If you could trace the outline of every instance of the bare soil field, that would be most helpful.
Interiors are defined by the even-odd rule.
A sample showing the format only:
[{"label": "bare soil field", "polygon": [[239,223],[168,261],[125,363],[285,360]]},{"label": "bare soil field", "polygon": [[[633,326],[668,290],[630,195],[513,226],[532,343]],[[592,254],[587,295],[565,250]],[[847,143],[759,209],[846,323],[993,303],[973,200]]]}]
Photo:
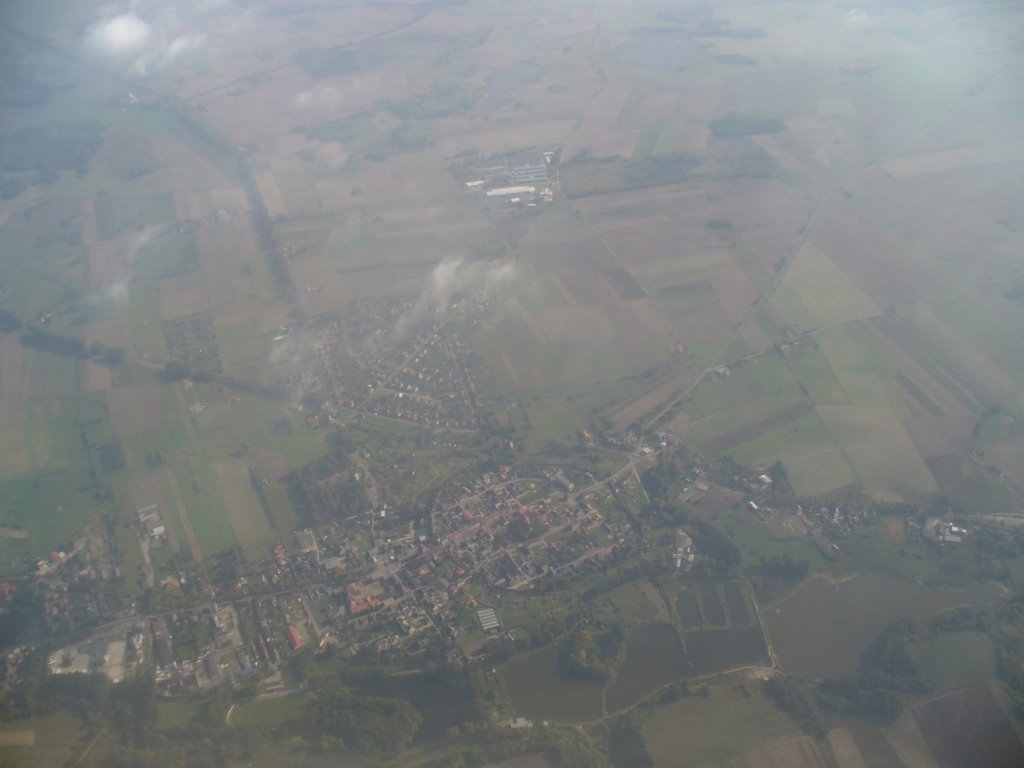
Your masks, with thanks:
[{"label": "bare soil field", "polygon": [[6,748],[23,747],[31,747],[35,746],[35,730],[7,730],[5,731],[0,731],[0,747]]},{"label": "bare soil field", "polygon": [[866,764],[858,748],[855,740],[846,728],[834,728],[829,731],[827,739],[836,768],[866,768]]}]

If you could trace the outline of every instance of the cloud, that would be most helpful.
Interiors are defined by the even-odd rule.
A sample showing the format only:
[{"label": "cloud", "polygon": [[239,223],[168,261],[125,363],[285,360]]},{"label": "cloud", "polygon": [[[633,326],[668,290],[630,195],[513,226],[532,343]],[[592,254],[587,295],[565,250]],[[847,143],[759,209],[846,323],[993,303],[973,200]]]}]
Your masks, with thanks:
[{"label": "cloud", "polygon": [[296,107],[313,111],[335,111],[341,108],[345,103],[345,97],[338,89],[331,85],[318,85],[297,94],[294,99]]},{"label": "cloud", "polygon": [[[172,8],[151,17],[148,22],[133,12],[120,14],[102,19],[89,28],[84,40],[86,50],[108,60],[115,65],[136,75],[145,76],[163,69],[206,47],[206,34],[182,28],[182,16]],[[193,26],[198,22],[193,18]]]},{"label": "cloud", "polygon": [[187,33],[175,37],[166,47],[161,56],[161,66],[164,66],[192,52],[202,49],[205,43],[206,39],[205,35],[197,33]]},{"label": "cloud", "polygon": [[152,226],[148,226],[129,240],[116,261],[120,268],[115,269],[110,282],[105,288],[89,297],[89,302],[94,305],[105,304],[121,305],[128,299],[134,264],[140,251],[160,232],[159,228]]},{"label": "cloud", "polygon": [[134,54],[142,50],[152,38],[153,32],[151,26],[131,12],[112,17],[93,26],[87,36],[88,45],[102,55],[112,57],[122,57]]},{"label": "cloud", "polygon": [[514,278],[515,274],[514,264],[508,262],[497,265],[491,263],[476,261],[468,262],[461,258],[445,258],[432,269],[429,283],[423,290],[411,310],[401,317],[396,325],[394,335],[398,341],[418,322],[432,314],[444,314],[456,299],[482,301],[492,297],[500,285]]}]

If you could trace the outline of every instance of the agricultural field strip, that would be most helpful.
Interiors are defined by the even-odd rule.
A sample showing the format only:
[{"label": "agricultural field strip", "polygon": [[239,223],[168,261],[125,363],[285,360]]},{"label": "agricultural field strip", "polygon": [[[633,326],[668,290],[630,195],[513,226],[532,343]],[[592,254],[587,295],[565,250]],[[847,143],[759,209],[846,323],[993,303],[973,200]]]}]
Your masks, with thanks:
[{"label": "agricultural field strip", "polygon": [[[737,325],[734,331],[705,368],[704,373],[678,395],[667,403],[650,418],[645,426],[649,428],[677,403],[685,399],[700,383],[706,375],[718,367],[725,353],[760,310],[765,306],[775,293],[793,262],[795,256],[809,240],[826,202],[833,193],[838,192],[874,167],[900,155],[894,151],[887,157],[880,154],[869,161],[847,178],[833,184],[822,193],[815,207],[809,216],[796,243],[789,251],[773,281]],[[923,125],[906,137],[905,143],[909,143],[918,135],[925,134],[937,125],[955,114],[958,108],[954,106]],[[981,86],[1012,66],[1007,64],[979,81],[974,87]],[[593,226],[588,217],[581,211],[582,218],[594,232]],[[995,278],[984,282],[996,282]]]}]

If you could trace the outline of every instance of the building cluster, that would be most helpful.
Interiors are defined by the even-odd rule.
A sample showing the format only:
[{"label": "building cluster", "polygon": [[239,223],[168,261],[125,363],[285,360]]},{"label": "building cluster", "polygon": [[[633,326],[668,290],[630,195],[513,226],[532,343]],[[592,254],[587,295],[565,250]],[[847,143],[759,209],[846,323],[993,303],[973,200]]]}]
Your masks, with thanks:
[{"label": "building cluster", "polygon": [[965,528],[952,521],[929,517],[925,522],[922,528],[922,535],[931,540],[943,544],[960,544],[968,533]]},{"label": "building cluster", "polygon": [[527,150],[462,165],[456,170],[467,190],[507,205],[530,207],[553,201],[556,180],[555,171],[557,167],[557,149],[543,150]]},{"label": "building cluster", "polygon": [[142,624],[133,624],[127,632],[108,633],[90,638],[84,642],[67,646],[50,654],[47,665],[50,673],[57,675],[61,674],[98,672],[104,675],[113,683],[117,683],[133,672],[145,658],[146,635]]},{"label": "building cluster", "polygon": [[[488,403],[479,383],[484,372],[483,360],[465,339],[466,332],[478,323],[488,304],[479,297],[457,298],[440,314],[424,313],[416,305],[396,301],[367,302],[354,306],[345,316],[314,329],[305,340],[313,350],[313,364],[304,368],[292,383],[313,394],[320,407],[306,415],[309,426],[332,424],[339,409],[350,409],[441,429],[472,430],[480,426],[479,409]],[[280,339],[281,344],[303,343],[303,335],[294,333]]]}]

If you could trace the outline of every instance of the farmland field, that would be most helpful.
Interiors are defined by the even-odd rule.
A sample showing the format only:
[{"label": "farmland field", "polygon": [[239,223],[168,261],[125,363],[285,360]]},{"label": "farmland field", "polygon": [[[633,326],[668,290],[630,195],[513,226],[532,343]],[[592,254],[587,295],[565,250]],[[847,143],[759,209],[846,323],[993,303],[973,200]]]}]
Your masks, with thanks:
[{"label": "farmland field", "polygon": [[1024,742],[1003,711],[991,690],[986,685],[957,693],[948,694],[919,705],[914,710],[914,716],[937,764],[942,768],[958,768],[981,764],[999,768],[1019,765],[1024,758]]},{"label": "farmland field", "polygon": [[823,576],[814,577],[788,598],[764,608],[766,626],[782,667],[787,670],[814,677],[854,676],[862,653],[882,630],[897,619],[908,616],[924,620],[941,611],[958,605],[991,604],[1000,592],[993,583],[964,589],[936,588],[867,571],[848,581],[835,583]]},{"label": "farmland field", "polygon": [[[1023,699],[1006,640],[974,630],[915,637],[905,649],[933,693],[900,693],[904,715],[885,727],[823,709],[814,681],[857,675],[864,652],[892,622],[1011,599],[1024,583],[1024,247],[1021,4],[1002,0],[874,0],[861,6],[788,0],[503,3],[490,0],[187,3],[12,0],[0,17],[0,588],[0,653],[115,626],[125,645],[138,629],[126,686],[82,692],[96,680],[45,675],[82,660],[6,657],[9,715],[0,743],[21,764],[93,766],[158,760],[276,765],[641,765],[653,765],[784,766],[960,765],[1024,757],[1004,711]],[[354,701],[366,693],[413,703],[424,722],[393,703]],[[157,637],[161,620],[173,626],[173,667]],[[678,563],[678,527],[690,534],[696,551]],[[122,692],[156,699],[158,708],[126,706]],[[770,677],[795,687],[776,702]],[[390,754],[405,727],[410,754]],[[476,612],[495,608],[498,628]]]},{"label": "farmland field", "polygon": [[[678,765],[679,755],[684,754],[697,765],[721,765],[759,744],[780,740],[797,732],[798,728],[792,719],[771,705],[756,686],[752,686],[751,697],[740,696],[729,683],[712,686],[708,699],[686,698],[661,709],[644,724],[643,733],[656,766]],[[737,723],[743,723],[743,728],[737,728]]]}]

